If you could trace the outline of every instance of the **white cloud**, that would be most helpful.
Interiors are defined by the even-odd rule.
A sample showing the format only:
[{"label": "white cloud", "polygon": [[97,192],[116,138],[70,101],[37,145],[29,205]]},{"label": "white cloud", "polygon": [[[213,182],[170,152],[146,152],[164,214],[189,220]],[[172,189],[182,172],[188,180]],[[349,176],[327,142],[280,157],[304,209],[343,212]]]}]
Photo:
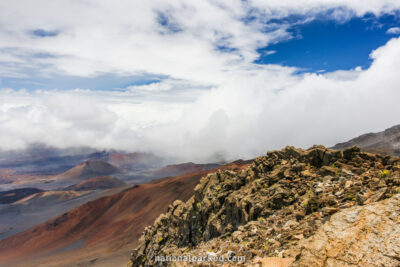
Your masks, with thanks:
[{"label": "white cloud", "polygon": [[150,84],[138,85],[132,85],[127,87],[128,90],[133,91],[146,91],[150,92],[165,91],[184,91],[189,88],[190,88],[192,92],[194,89],[201,90],[205,90],[210,88],[212,86],[206,86],[203,84],[196,84],[192,82],[188,81],[181,80],[175,79],[164,79],[159,81],[148,83]]},{"label": "white cloud", "polygon": [[[357,69],[330,73],[295,75],[296,69],[274,65],[258,65],[251,63],[259,56],[257,49],[275,41],[291,37],[287,30],[291,25],[270,23],[272,18],[283,18],[292,14],[305,14],[310,18],[322,12],[329,12],[332,19],[341,20],[371,12],[377,15],[400,8],[400,1],[378,0],[345,0],[217,1],[83,1],[0,1],[0,75],[27,75],[25,70],[29,68],[42,71],[42,75],[61,74],[94,77],[99,74],[110,73],[121,75],[153,75],[167,78],[148,85],[128,86],[126,91],[58,90],[33,92],[7,89],[0,90],[0,147],[6,149],[22,147],[33,142],[45,142],[54,146],[91,145],[95,147],[153,151],[164,155],[180,157],[185,160],[203,161],[221,157],[232,159],[239,157],[251,157],[288,144],[306,146],[316,143],[332,144],[371,130],[379,130],[398,123],[399,106],[397,102],[400,96],[398,71],[400,54],[400,40],[395,38],[371,54],[374,64],[368,69]],[[36,29],[58,32],[56,36],[33,38],[31,32]],[[39,53],[53,55],[49,57],[33,57]],[[245,20],[250,12],[254,20]],[[161,13],[164,26],[159,24]]]},{"label": "white cloud", "polygon": [[271,55],[276,53],[276,51],[274,50],[266,50],[268,51],[264,51],[263,54],[265,56]]},{"label": "white cloud", "polygon": [[[347,1],[337,0],[267,1],[254,0],[250,1],[229,0],[211,1],[194,1],[188,2],[183,0],[157,1],[133,1],[121,0],[114,2],[103,0],[74,1],[70,0],[59,1],[39,0],[34,2],[28,0],[0,1],[0,48],[12,48],[20,56],[3,60],[3,66],[7,63],[22,67],[24,63],[32,67],[39,66],[43,73],[56,73],[85,76],[91,76],[102,73],[135,74],[149,73],[166,75],[178,79],[214,82],[219,82],[225,78],[221,76],[221,71],[246,66],[259,56],[255,49],[274,41],[291,37],[287,30],[288,24],[266,23],[271,19],[282,18],[291,14],[305,14],[310,18],[321,12],[332,10],[331,17],[340,20],[356,15],[360,16],[368,12],[378,14],[400,8],[400,2],[392,0]],[[161,13],[182,31],[170,32],[168,26],[162,27],[158,22]],[[59,33],[56,37],[32,38],[32,31],[37,29]],[[226,53],[215,50],[218,45],[235,49],[233,53]],[[31,57],[38,53],[54,55],[54,57]],[[256,18],[248,23],[245,18],[250,14]]]},{"label": "white cloud", "polygon": [[393,28],[389,28],[386,33],[389,34],[400,34],[400,27],[391,27]]}]

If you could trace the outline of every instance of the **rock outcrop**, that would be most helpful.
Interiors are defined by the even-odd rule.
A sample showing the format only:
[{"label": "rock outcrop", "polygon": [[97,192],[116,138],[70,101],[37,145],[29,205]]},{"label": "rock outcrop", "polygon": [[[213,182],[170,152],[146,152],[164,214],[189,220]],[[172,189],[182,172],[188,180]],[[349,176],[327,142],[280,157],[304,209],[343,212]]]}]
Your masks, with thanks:
[{"label": "rock outcrop", "polygon": [[400,266],[400,193],[389,199],[363,206],[358,206],[347,209],[333,215],[330,220],[326,223],[311,237],[307,240],[301,241],[297,248],[293,249],[301,252],[296,254],[297,259],[293,264],[293,266],[372,266]]},{"label": "rock outcrop", "polygon": [[[238,263],[244,266],[267,257],[277,257],[302,259],[307,251],[299,248],[300,243],[322,231],[322,227],[336,212],[349,208],[373,203],[388,198],[400,192],[399,158],[372,154],[360,151],[357,146],[341,151],[330,150],[322,146],[315,146],[307,150],[288,147],[280,151],[270,151],[266,156],[257,158],[250,167],[239,172],[221,171],[203,177],[195,189],[193,197],[186,202],[176,201],[169,206],[167,213],[160,215],[152,226],[145,228],[138,247],[132,252],[130,266],[165,266],[166,262],[156,262],[155,256],[189,255],[206,255],[230,257],[235,256],[245,256],[246,262]],[[297,259],[294,264],[303,265]],[[313,253],[311,244],[309,253]]]}]

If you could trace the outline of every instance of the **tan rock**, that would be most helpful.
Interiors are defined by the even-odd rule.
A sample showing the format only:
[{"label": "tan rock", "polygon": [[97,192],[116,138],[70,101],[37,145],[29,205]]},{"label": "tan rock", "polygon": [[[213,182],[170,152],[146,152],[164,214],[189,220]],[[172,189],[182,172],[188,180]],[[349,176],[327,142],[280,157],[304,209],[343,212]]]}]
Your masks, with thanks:
[{"label": "tan rock", "polygon": [[300,241],[299,245],[300,249],[300,254],[292,266],[390,266],[400,266],[400,194],[398,194],[389,199],[364,206],[358,206],[344,210],[333,215],[330,220],[321,227],[313,236],[308,239]]},{"label": "tan rock", "polygon": [[251,266],[257,267],[255,266],[264,267],[288,267],[293,261],[293,259],[289,258],[270,257],[260,258],[259,259],[258,257],[253,260],[253,264]]}]

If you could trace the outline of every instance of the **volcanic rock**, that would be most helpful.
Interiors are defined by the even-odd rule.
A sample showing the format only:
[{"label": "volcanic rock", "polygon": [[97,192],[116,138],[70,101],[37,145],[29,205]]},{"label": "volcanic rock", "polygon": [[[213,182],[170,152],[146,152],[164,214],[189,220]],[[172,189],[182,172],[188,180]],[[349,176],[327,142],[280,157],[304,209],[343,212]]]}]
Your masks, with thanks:
[{"label": "volcanic rock", "polygon": [[[132,253],[130,266],[163,266],[168,263],[155,262],[155,256],[180,255],[207,255],[207,252],[214,252],[219,256],[234,253],[238,256],[245,256],[247,261],[237,266],[250,266],[257,258],[278,257],[292,258],[300,242],[318,234],[327,222],[339,212],[352,207],[356,210],[366,203],[373,205],[378,201],[389,198],[400,192],[399,158],[368,154],[355,147],[340,151],[328,149],[322,146],[314,146],[307,150],[288,147],[280,151],[270,151],[266,156],[255,159],[251,166],[238,172],[230,171],[220,171],[205,176],[195,188],[193,197],[185,202],[176,202],[150,226],[146,227],[137,247]],[[394,228],[395,222],[389,223],[389,213],[382,211],[376,214],[377,221],[386,221],[389,230]],[[351,236],[350,225],[335,226],[332,236],[339,235],[342,229]],[[379,243],[383,246],[380,252],[397,257],[386,243]],[[368,231],[379,231],[387,228],[375,228],[379,224],[372,224]],[[366,253],[374,251],[372,246],[363,248],[359,253]],[[358,254],[356,246],[342,245]],[[381,266],[378,261],[369,266]],[[323,244],[324,248],[329,251],[329,244]],[[310,252],[317,245],[310,245]],[[315,261],[322,262],[322,256]],[[387,260],[388,265],[395,261]]]}]

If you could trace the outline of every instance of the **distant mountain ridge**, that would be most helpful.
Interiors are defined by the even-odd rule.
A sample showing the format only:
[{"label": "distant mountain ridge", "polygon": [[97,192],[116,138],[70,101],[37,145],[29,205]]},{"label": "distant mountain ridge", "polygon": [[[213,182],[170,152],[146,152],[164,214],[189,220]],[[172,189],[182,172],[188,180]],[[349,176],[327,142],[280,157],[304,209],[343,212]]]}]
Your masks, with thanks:
[{"label": "distant mountain ridge", "polygon": [[75,148],[61,149],[47,146],[43,144],[33,144],[22,150],[8,151],[0,151],[0,169],[12,169],[19,173],[44,174],[54,174],[66,171],[81,162],[88,159],[98,159],[104,156],[104,152],[99,153],[95,149],[89,148]]},{"label": "distant mountain ridge", "polygon": [[373,133],[369,133],[361,135],[346,142],[336,144],[332,149],[341,150],[354,146],[359,146],[363,151],[391,155],[400,156],[400,125],[396,125],[381,132]]},{"label": "distant mountain ridge", "polygon": [[163,159],[151,153],[139,152],[131,152],[111,150],[99,150],[88,147],[74,147],[62,149],[48,146],[43,144],[33,144],[22,150],[0,151],[0,179],[5,176],[2,172],[11,170],[16,174],[23,174],[27,173],[37,175],[55,175],[64,172],[85,161],[92,160],[98,160],[105,161],[118,167],[125,170],[135,171],[152,168],[159,168],[163,166]]},{"label": "distant mountain ridge", "polygon": [[111,164],[107,162],[99,160],[88,160],[78,165],[67,171],[56,176],[56,180],[62,181],[77,182],[81,182],[88,179],[101,176],[105,176],[115,174],[121,172],[118,168]]}]

